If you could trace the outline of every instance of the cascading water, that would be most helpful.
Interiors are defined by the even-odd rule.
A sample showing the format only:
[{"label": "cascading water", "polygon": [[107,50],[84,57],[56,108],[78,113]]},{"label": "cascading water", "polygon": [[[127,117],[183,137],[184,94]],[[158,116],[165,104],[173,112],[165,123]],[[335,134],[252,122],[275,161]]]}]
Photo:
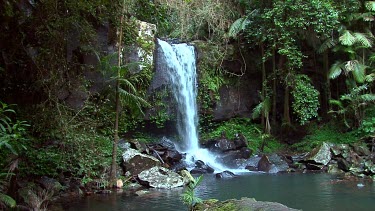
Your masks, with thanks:
[{"label": "cascading water", "polygon": [[186,153],[186,162],[191,165],[193,165],[195,161],[200,160],[204,161],[208,165],[214,168],[215,172],[219,172],[228,169],[219,163],[215,161],[216,155],[205,149],[200,148],[199,145],[197,127],[198,121],[196,99],[197,94],[196,69],[196,64],[194,47],[186,44],[175,44],[171,45],[164,41],[158,39],[158,43],[163,53],[163,58],[158,59],[165,59],[166,68],[168,72],[174,95],[178,105],[178,131],[181,138],[182,138],[183,144],[178,146],[179,150]]}]

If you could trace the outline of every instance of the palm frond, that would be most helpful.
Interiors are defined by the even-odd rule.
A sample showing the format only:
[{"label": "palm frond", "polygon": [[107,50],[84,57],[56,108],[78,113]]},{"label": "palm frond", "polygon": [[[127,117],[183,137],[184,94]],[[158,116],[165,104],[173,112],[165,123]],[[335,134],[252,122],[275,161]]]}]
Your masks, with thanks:
[{"label": "palm frond", "polygon": [[356,42],[356,38],[355,37],[349,30],[345,30],[343,34],[339,37],[339,40],[342,45],[350,46],[354,44]]},{"label": "palm frond", "polygon": [[336,61],[331,67],[329,73],[328,72],[328,76],[330,79],[334,79],[338,77],[342,72],[345,68],[345,63],[343,63],[340,61]]},{"label": "palm frond", "polygon": [[320,54],[331,48],[332,48],[337,45],[337,41],[334,39],[328,38],[330,39],[326,39],[321,45],[318,49],[317,52],[318,53]]},{"label": "palm frond", "polygon": [[373,43],[371,36],[371,35],[364,33],[355,32],[353,35],[355,37],[355,41],[356,43],[360,43],[361,45],[362,46],[368,48],[372,47]]}]

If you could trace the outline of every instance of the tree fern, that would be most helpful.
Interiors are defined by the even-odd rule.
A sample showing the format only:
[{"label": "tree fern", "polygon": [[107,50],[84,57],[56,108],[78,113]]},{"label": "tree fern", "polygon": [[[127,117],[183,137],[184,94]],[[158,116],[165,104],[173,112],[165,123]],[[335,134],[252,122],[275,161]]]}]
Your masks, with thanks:
[{"label": "tree fern", "polygon": [[365,6],[367,10],[371,11],[375,11],[375,1],[366,1]]},{"label": "tree fern", "polygon": [[343,72],[345,67],[345,63],[344,63],[340,61],[336,61],[331,67],[329,73],[328,72],[328,76],[330,79],[334,79],[336,78]]},{"label": "tree fern", "polygon": [[356,41],[356,37],[348,30],[345,30],[343,34],[339,37],[339,40],[342,45],[352,46]]},{"label": "tree fern", "polygon": [[5,194],[1,193],[0,194],[0,203],[4,203],[7,206],[12,208],[16,206],[16,201],[11,197]]},{"label": "tree fern", "polygon": [[356,32],[354,33],[355,43],[358,43],[362,46],[366,48],[368,48],[372,47],[373,43],[372,38],[373,40],[372,34],[370,33],[362,33]]},{"label": "tree fern", "polygon": [[329,49],[332,48],[337,45],[337,41],[333,39],[329,38],[330,39],[325,40],[318,49],[317,51],[319,54],[324,52]]}]

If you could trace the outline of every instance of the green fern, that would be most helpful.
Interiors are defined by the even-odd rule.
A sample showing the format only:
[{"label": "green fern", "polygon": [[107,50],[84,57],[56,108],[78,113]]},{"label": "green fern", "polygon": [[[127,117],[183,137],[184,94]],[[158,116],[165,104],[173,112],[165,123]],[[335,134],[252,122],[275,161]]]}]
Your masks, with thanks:
[{"label": "green fern", "polygon": [[345,30],[343,34],[339,37],[339,40],[342,45],[351,46],[356,42],[356,38],[349,30]]},{"label": "green fern", "polygon": [[329,73],[328,72],[328,76],[330,79],[334,79],[338,77],[343,71],[345,67],[345,63],[344,63],[340,61],[336,61],[331,67]]},{"label": "green fern", "polygon": [[0,194],[0,203],[4,203],[7,206],[13,208],[16,206],[16,201],[11,197],[5,194],[1,193]]},{"label": "green fern", "polygon": [[371,11],[375,11],[375,1],[366,1],[365,6],[367,10]]},{"label": "green fern", "polygon": [[194,205],[202,202],[202,199],[201,199],[195,195],[195,191],[196,187],[200,184],[203,179],[203,175],[198,176],[200,177],[195,178],[190,182],[185,191],[181,196],[180,199],[181,199],[183,203],[187,205],[189,210],[193,210]]}]

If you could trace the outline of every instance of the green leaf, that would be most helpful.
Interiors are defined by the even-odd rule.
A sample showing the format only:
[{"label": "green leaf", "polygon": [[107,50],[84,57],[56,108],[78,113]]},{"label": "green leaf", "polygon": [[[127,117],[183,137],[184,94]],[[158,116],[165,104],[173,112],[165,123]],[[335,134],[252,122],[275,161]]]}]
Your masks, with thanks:
[{"label": "green leaf", "polygon": [[353,36],[354,36],[356,44],[357,42],[359,43],[363,46],[367,48],[368,48],[372,47],[372,40],[371,35],[369,36],[368,34],[356,32]]},{"label": "green leaf", "polygon": [[11,197],[2,193],[0,193],[0,202],[2,202],[8,206],[12,208],[16,206],[16,201]]},{"label": "green leaf", "polygon": [[330,39],[325,40],[318,49],[317,52],[320,54],[331,48],[332,48],[337,45],[337,41],[333,39],[329,38]]},{"label": "green leaf", "polygon": [[375,1],[366,1],[365,4],[366,9],[370,11],[375,11]]},{"label": "green leaf", "polygon": [[336,78],[341,74],[344,69],[344,65],[346,64],[339,61],[336,61],[331,67],[329,73],[328,72],[328,76],[330,79],[334,79]]},{"label": "green leaf", "polygon": [[229,29],[228,34],[229,37],[235,37],[239,34],[238,33],[244,30],[249,21],[248,22],[247,17],[242,17],[238,19],[234,22],[232,24]]},{"label": "green leaf", "polygon": [[351,46],[352,45],[356,42],[356,38],[355,37],[349,30],[345,30],[344,32],[339,38],[340,43],[343,45]]}]

